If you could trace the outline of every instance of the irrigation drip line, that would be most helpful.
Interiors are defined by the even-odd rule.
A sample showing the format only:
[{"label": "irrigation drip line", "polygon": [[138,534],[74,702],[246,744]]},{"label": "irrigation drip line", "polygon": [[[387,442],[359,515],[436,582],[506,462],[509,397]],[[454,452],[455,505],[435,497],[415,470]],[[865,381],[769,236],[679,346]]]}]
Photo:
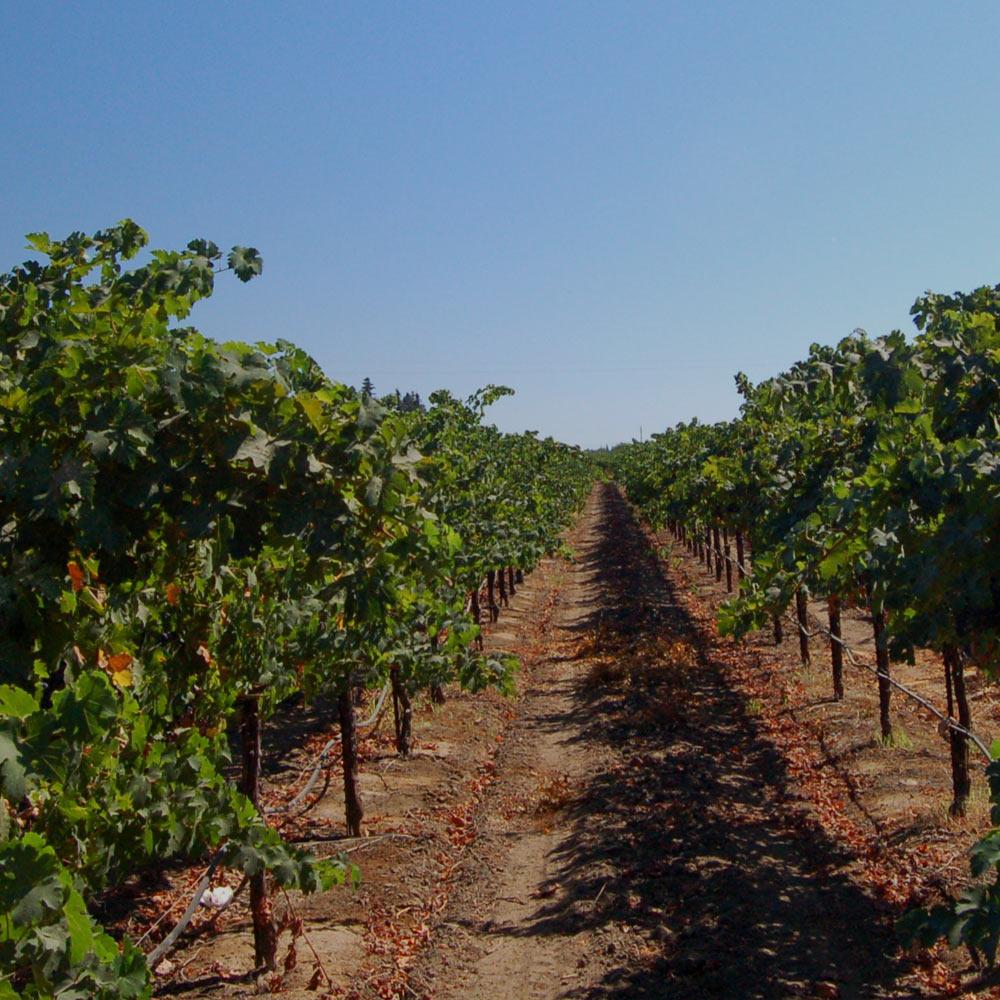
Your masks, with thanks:
[{"label": "irrigation drip line", "polygon": [[164,957],[173,947],[178,939],[190,923],[212,878],[224,855],[225,847],[219,847],[212,857],[207,868],[199,882],[186,910],[180,920],[170,932],[156,948],[146,956],[147,966],[154,971]]},{"label": "irrigation drip line", "polygon": [[[306,798],[316,783],[328,755],[341,739],[339,735],[327,741],[317,758],[308,780],[301,790],[287,803],[282,806],[270,811],[270,815],[284,814],[292,811]],[[388,694],[391,688],[391,683],[387,681],[384,685],[372,714],[368,719],[355,723],[358,729],[368,728],[374,725],[381,715]]]},{"label": "irrigation drip line", "polygon": [[[985,742],[971,730],[963,726],[947,714],[942,712],[927,699],[891,676],[883,673],[875,666],[856,657],[857,651],[840,637],[834,635],[822,625],[818,625],[815,632],[804,627],[790,611],[786,611],[786,618],[794,624],[807,639],[822,635],[841,646],[852,666],[865,670],[886,682],[919,704],[942,722],[947,729],[958,733],[975,744],[988,763],[992,763],[994,758]],[[711,545],[710,548],[717,556],[738,567],[747,578],[754,576],[752,571],[735,559]]]},{"label": "irrigation drip line", "polygon": [[855,650],[840,637],[834,635],[820,624],[815,631],[809,631],[790,613],[786,616],[796,624],[802,634],[807,638],[822,635],[841,646],[853,666],[867,671],[905,694],[939,719],[950,730],[957,732],[973,742],[981,752],[989,764],[994,759],[985,742],[974,733],[938,709],[926,698],[869,663],[855,657]]},{"label": "irrigation drip line", "polygon": [[[152,971],[173,947],[191,922],[216,870],[221,862],[225,847],[220,847],[211,858],[208,867],[198,883],[186,910],[179,921],[164,939],[147,957],[147,964]],[[283,814],[291,811],[308,796],[315,784],[328,754],[340,740],[339,736],[328,741],[319,755],[306,784],[294,798],[279,808],[269,811],[269,815]],[[371,716],[367,719],[357,723],[357,728],[369,728],[378,721],[382,713],[391,684],[387,682],[384,686]],[[238,889],[233,898],[239,893]]]},{"label": "irrigation drip line", "polygon": [[386,699],[391,688],[391,682],[387,681],[384,685],[372,714],[368,719],[356,723],[356,728],[368,728],[375,725],[381,715]]}]

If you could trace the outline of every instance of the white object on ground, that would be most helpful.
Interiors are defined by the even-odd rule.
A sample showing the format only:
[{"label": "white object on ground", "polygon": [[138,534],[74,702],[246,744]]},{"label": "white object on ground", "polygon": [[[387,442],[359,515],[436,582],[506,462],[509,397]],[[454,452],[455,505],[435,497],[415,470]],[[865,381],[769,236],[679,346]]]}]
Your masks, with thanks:
[{"label": "white object on ground", "polygon": [[219,908],[227,905],[232,899],[235,891],[229,886],[219,886],[214,888],[206,890],[202,895],[200,902],[203,905]]}]

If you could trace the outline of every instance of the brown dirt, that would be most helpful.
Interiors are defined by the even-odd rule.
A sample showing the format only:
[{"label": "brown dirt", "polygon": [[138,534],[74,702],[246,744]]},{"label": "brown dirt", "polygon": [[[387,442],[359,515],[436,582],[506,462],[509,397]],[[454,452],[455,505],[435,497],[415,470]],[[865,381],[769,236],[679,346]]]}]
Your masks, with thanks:
[{"label": "brown dirt", "polygon": [[[295,942],[295,967],[278,982],[271,976],[254,981],[252,942],[245,901],[240,897],[211,930],[200,917],[184,947],[170,956],[170,974],[164,977],[157,994],[204,998],[252,996],[270,984],[289,997],[317,997],[307,986],[316,966],[314,948],[331,980],[324,991],[335,996],[377,996],[412,995],[420,980],[409,969],[416,952],[425,945],[429,926],[435,923],[460,866],[475,863],[468,843],[475,838],[469,819],[472,808],[497,773],[493,760],[515,717],[518,703],[489,690],[474,694],[449,688],[444,706],[433,705],[428,698],[416,699],[414,717],[415,752],[405,760],[394,754],[390,709],[378,732],[361,740],[361,785],[366,811],[363,839],[345,839],[341,778],[334,759],[325,790],[308,814],[284,832],[322,857],[345,853],[363,872],[358,888],[342,887],[311,898],[291,894],[291,912],[302,919],[306,935]],[[540,654],[566,571],[563,560],[546,559],[518,588],[496,624],[484,626],[486,649],[512,652],[521,659],[520,688],[530,684],[533,665]],[[286,801],[300,787],[318,749],[336,732],[335,707],[321,705],[288,711],[269,726],[265,741],[265,800]],[[167,873],[164,896],[181,912],[189,897],[179,887],[196,880],[197,872]],[[292,936],[286,932],[279,941],[279,961],[286,959]],[[238,873],[223,873],[218,882],[238,885]],[[289,908],[279,894],[275,906],[279,919]]]},{"label": "brown dirt", "polygon": [[[849,698],[839,705],[826,700],[826,673],[817,643],[809,671],[795,664],[795,644],[776,652],[762,636],[738,645],[719,640],[709,619],[723,591],[677,546],[661,562],[617,489],[600,485],[567,538],[574,560],[548,559],[527,579],[487,637],[488,646],[516,651],[524,663],[517,699],[452,691],[445,707],[418,704],[415,756],[399,761],[384,735],[365,743],[366,839],[342,841],[339,777],[297,832],[321,854],[348,849],[363,871],[362,885],[291,902],[333,983],[325,995],[345,997],[510,998],[665,998],[902,997],[935,995],[928,973],[901,957],[890,926],[896,909],[885,883],[898,877],[884,854],[907,856],[928,839],[944,851],[920,871],[921,885],[955,881],[964,873],[960,855],[976,824],[946,822],[947,755],[932,725],[906,723],[913,748],[887,750],[874,743],[874,693],[848,676]],[[162,991],[190,997],[249,996],[264,987],[245,976],[252,959],[246,915],[235,906],[220,934],[201,939],[172,959],[181,968]],[[291,997],[317,996],[305,987],[315,965],[303,938],[296,945],[298,966],[274,985]],[[270,779],[287,782],[305,758],[292,751]],[[763,679],[782,696],[754,698],[752,686]]]},{"label": "brown dirt", "polygon": [[[893,725],[899,736],[899,746],[888,748],[879,745],[877,679],[869,672],[845,661],[845,698],[841,703],[832,702],[832,669],[828,640],[819,635],[810,640],[810,665],[802,668],[794,624],[786,621],[786,636],[778,650],[769,635],[756,635],[749,641],[752,648],[777,655],[789,680],[800,684],[805,697],[790,707],[795,715],[823,722],[825,750],[865,792],[866,806],[881,835],[898,838],[901,825],[909,825],[924,838],[931,829],[950,839],[957,828],[976,835],[988,825],[988,791],[983,770],[985,760],[974,746],[969,750],[974,784],[969,814],[966,820],[952,821],[946,816],[952,799],[949,745],[939,729],[939,719],[899,691],[892,693]],[[915,663],[896,662],[891,665],[892,676],[945,712],[944,665],[939,655],[927,650],[916,650]],[[1000,689],[970,666],[967,681],[972,708],[974,732],[989,746],[1000,727]],[[843,612],[842,636],[865,662],[873,665],[875,657],[871,617],[856,608]],[[714,608],[725,598],[724,587],[709,585],[689,559],[689,583],[695,581],[699,598]],[[826,602],[809,601],[810,630],[828,626]],[[887,757],[894,762],[886,768]]]},{"label": "brown dirt", "polygon": [[[570,570],[548,660],[538,667],[536,688],[525,698],[519,735],[502,750],[505,780],[482,805],[481,854],[490,863],[468,873],[454,894],[442,928],[419,966],[441,998],[681,997],[903,996],[894,985],[902,973],[885,916],[845,872],[850,855],[828,837],[800,837],[783,762],[747,717],[631,514],[615,489],[604,487],[595,495],[571,542],[579,558]],[[540,831],[537,820],[504,810],[505,794],[527,788],[529,776],[552,764],[554,753],[574,795]]]},{"label": "brown dirt", "polygon": [[[819,635],[810,640],[810,664],[802,665],[795,624],[786,620],[784,641],[776,646],[770,630],[752,635],[736,645],[754,664],[755,682],[739,685],[752,711],[766,728],[795,727],[799,739],[810,742],[813,763],[841,787],[845,816],[865,835],[865,852],[893,871],[891,878],[883,873],[881,881],[899,881],[877,893],[895,913],[957,895],[970,881],[967,851],[990,827],[988,791],[981,754],[973,747],[970,754],[973,789],[966,818],[949,816],[952,795],[949,747],[936,717],[898,691],[892,694],[892,714],[898,745],[886,747],[879,741],[877,680],[869,671],[844,663],[845,699],[833,700],[830,643]],[[724,575],[721,581],[669,534],[646,534],[708,633],[716,633],[712,622],[716,609],[728,597]],[[938,949],[933,953],[937,970],[918,977],[931,995],[1000,996],[1000,990],[983,985],[965,953]],[[927,650],[917,650],[914,663],[892,662],[892,675],[944,711],[946,704],[941,657]],[[988,745],[1000,728],[1000,689],[972,669],[967,679],[971,696],[974,730]],[[870,617],[859,609],[844,610],[842,635],[864,661],[874,663],[874,641]],[[810,628],[827,624],[826,602],[809,601]],[[862,878],[872,888],[880,879]],[[715,637],[722,647],[735,645]]]}]

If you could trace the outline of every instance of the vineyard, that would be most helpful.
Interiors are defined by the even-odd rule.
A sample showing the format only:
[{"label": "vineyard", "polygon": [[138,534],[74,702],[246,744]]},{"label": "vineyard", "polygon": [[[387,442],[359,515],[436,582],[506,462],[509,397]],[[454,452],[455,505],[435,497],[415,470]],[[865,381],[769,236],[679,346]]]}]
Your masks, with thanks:
[{"label": "vineyard", "polygon": [[[46,263],[29,262],[6,275],[0,288],[0,439],[2,681],[0,707],[2,920],[0,996],[135,997],[149,995],[151,973],[177,939],[171,933],[145,954],[131,940],[113,941],[95,917],[103,898],[139,871],[181,858],[206,859],[205,887],[218,866],[242,872],[248,888],[257,966],[274,969],[277,936],[270,885],[316,893],[357,876],[347,857],[321,861],[283,840],[259,801],[263,723],[286,705],[326,697],[339,713],[347,834],[360,835],[363,818],[355,755],[358,693],[388,686],[397,709],[399,753],[410,752],[410,702],[417,690],[512,685],[513,659],[483,654],[477,626],[479,581],[488,580],[491,617],[515,580],[554,547],[589,486],[589,468],[577,450],[529,435],[504,435],[483,424],[484,409],[506,390],[490,388],[465,403],[439,392],[426,412],[401,415],[331,380],[294,344],[218,344],[181,323],[224,271],[245,282],[262,272],[257,251],[236,247],[224,258],[214,243],[193,240],[183,252],[153,252],[143,267],[124,266],[146,245],[143,230],[127,222],[91,237],[29,238]],[[239,748],[238,778],[231,779],[231,742]]]},{"label": "vineyard", "polygon": [[[0,278],[0,997],[139,998],[161,993],[230,996],[262,990],[331,996],[956,996],[974,978],[987,989],[1000,938],[1000,817],[1000,764],[994,763],[992,680],[1000,669],[1000,288],[916,301],[917,336],[854,334],[757,386],[740,374],[741,416],[718,425],[693,422],[599,454],[489,424],[488,409],[511,390],[491,385],[463,400],[438,390],[423,407],[337,383],[291,341],[219,343],[185,323],[218,281],[251,282],[264,270],[257,250],[194,240],[183,251],[147,251],[144,231],[129,220],[92,236],[28,237],[36,257]],[[949,841],[937,854],[912,830],[904,864],[847,767],[814,750],[842,737],[801,721],[809,710],[851,703],[869,765],[890,779],[918,758],[931,761],[914,784],[947,772]],[[320,934],[330,924],[365,928],[337,947]],[[965,847],[976,839],[961,882],[943,873]],[[941,943],[972,956],[967,969]],[[736,985],[746,968],[760,988]]]},{"label": "vineyard", "polygon": [[[894,744],[893,697],[915,698],[937,720],[950,745],[953,817],[965,815],[971,790],[970,751],[985,757],[996,821],[1000,818],[1000,770],[991,762],[991,749],[973,730],[968,674],[989,680],[1000,666],[1000,590],[995,541],[1000,523],[999,407],[1000,289],[983,288],[966,295],[925,295],[910,310],[920,335],[910,342],[898,331],[874,340],[860,329],[832,348],[812,345],[808,359],[756,387],[742,374],[735,379],[744,401],[738,420],[709,426],[693,422],[620,450],[619,475],[629,494],[652,521],[663,525],[738,596],[721,607],[720,630],[739,636],[770,625],[778,643],[788,623],[798,638],[803,665],[810,662],[810,638],[829,641],[832,698],[844,698],[844,662],[860,663],[842,631],[842,615],[860,608],[870,620],[875,661],[868,665],[878,689],[878,737],[886,747]],[[992,965],[1000,938],[1000,879],[968,890],[956,903],[913,912],[899,923],[904,939],[965,945]],[[942,709],[893,679],[891,660],[913,661],[918,648],[939,654]],[[975,845],[972,876],[997,872],[1000,839],[993,833]],[[811,596],[826,604],[826,622],[815,625],[808,608]]]}]

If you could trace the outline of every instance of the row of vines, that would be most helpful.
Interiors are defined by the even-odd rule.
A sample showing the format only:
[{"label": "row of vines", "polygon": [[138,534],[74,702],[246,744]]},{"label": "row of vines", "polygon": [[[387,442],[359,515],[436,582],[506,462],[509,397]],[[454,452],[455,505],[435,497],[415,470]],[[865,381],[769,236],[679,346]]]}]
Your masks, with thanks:
[{"label": "row of vines", "polygon": [[298,698],[335,704],[341,735],[348,834],[362,832],[354,747],[356,691],[392,689],[400,753],[409,751],[409,700],[421,688],[443,697],[444,684],[510,687],[515,661],[485,655],[479,635],[481,584],[492,616],[510,587],[558,543],[559,533],[582,501],[593,472],[579,451],[530,434],[505,434],[484,423],[484,409],[508,390],[488,388],[465,402],[437,392],[426,410],[401,413],[328,378],[310,357],[285,339],[269,344],[217,343],[183,322],[224,270],[244,282],[261,273],[261,258],[252,248],[236,247],[226,257],[210,241],[193,241],[183,252],[145,251],[146,234],[130,220],[92,236],[28,237],[37,256],[0,279],[0,997],[108,998],[149,996],[152,964],[166,952],[115,939],[100,925],[101,899],[136,873],[183,858],[238,869],[248,882],[258,965],[274,965],[276,928],[267,891],[272,884],[316,892],[355,876],[346,859],[320,861],[282,840],[259,803],[263,723]]},{"label": "row of vines", "polygon": [[[666,527],[728,577],[733,596],[720,610],[721,631],[739,635],[758,628],[773,628],[780,642],[784,616],[799,627],[803,657],[808,657],[807,596],[826,599],[835,698],[843,697],[841,611],[854,606],[869,614],[874,637],[882,739],[893,741],[891,662],[912,661],[916,648],[939,652],[953,775],[953,814],[964,814],[970,791],[969,759],[972,721],[965,676],[972,669],[993,680],[1000,667],[1000,286],[952,296],[926,294],[910,310],[919,333],[911,340],[898,331],[874,339],[859,329],[834,347],[812,345],[807,358],[780,375],[754,386],[743,374],[736,379],[743,401],[738,419],[711,425],[686,422],[645,442],[622,446],[611,455],[615,471],[630,497],[653,523]],[[899,924],[905,938],[928,943],[943,937],[993,961],[1000,938],[1000,830],[978,842],[971,861],[975,884],[956,902],[909,913]],[[1000,763],[988,764],[994,823],[1000,823]]]}]

